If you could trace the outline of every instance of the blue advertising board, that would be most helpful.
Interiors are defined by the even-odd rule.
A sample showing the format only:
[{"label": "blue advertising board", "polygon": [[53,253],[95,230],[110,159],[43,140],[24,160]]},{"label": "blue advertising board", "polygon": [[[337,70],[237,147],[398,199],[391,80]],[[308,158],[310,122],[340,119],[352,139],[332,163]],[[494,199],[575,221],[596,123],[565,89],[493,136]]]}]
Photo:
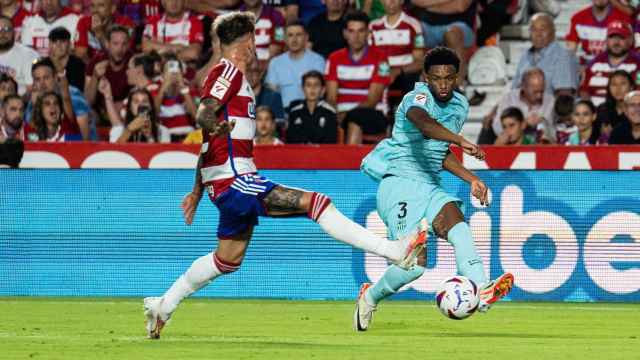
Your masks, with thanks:
[{"label": "blue advertising board", "polygon": [[[204,197],[192,226],[183,224],[180,201],[193,185],[193,170],[0,170],[0,295],[103,296],[138,296],[160,294],[198,257],[216,248],[217,209]],[[637,173],[617,171],[478,171],[479,176],[491,187],[491,205],[484,208],[470,198],[468,185],[449,174],[443,176],[443,187],[465,201],[465,212],[487,271],[494,277],[507,270],[516,275],[516,286],[509,296],[511,300],[580,301],[640,301],[640,190]],[[218,279],[197,296],[314,299],[353,299],[362,281],[376,281],[387,266],[384,260],[333,240],[322,232],[318,225],[306,218],[263,219],[256,230],[241,271]],[[279,183],[326,193],[344,214],[383,237],[387,233],[375,210],[376,183],[357,171],[270,170],[261,173]],[[433,237],[429,239],[427,272],[393,298],[399,299],[431,299],[439,281],[455,272],[453,249],[446,241]]]}]

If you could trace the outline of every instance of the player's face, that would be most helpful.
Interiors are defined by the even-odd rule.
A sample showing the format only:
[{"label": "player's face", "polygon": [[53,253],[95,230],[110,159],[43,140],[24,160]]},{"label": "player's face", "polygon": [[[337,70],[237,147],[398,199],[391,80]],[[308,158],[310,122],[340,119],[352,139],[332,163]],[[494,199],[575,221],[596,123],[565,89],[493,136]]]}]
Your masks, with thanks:
[{"label": "player's face", "polygon": [[527,124],[524,121],[520,122],[515,119],[510,117],[506,117],[501,120],[502,126],[503,126],[503,130],[508,137],[510,144],[518,143],[524,134],[524,130]]},{"label": "player's face", "polygon": [[2,19],[0,22],[0,50],[7,50],[13,47],[15,37],[14,32],[14,28],[12,22],[6,19]]},{"label": "player's face", "polygon": [[365,47],[368,34],[368,29],[365,23],[360,21],[349,21],[344,31],[344,36],[349,47],[350,51],[359,51]]},{"label": "player's face", "polygon": [[624,112],[626,116],[633,125],[640,125],[640,95],[633,96],[625,102],[625,107]]},{"label": "player's face", "polygon": [[116,63],[121,63],[124,59],[129,46],[129,38],[126,33],[120,32],[113,32],[107,44],[107,49],[109,53],[112,60]]},{"label": "player's face", "polygon": [[62,112],[61,105],[58,101],[57,97],[53,95],[48,95],[43,99],[42,112],[44,118],[47,125],[55,125],[59,123]]},{"label": "player's face", "polygon": [[631,46],[631,37],[625,38],[621,36],[617,35],[612,35],[607,38],[607,49],[610,54],[616,56],[624,56],[629,50]]},{"label": "player's face", "polygon": [[256,131],[259,136],[268,136],[272,135],[275,129],[275,122],[268,111],[261,111],[256,114]]},{"label": "player's face", "polygon": [[4,115],[5,113],[4,119],[9,125],[15,129],[19,129],[22,125],[24,117],[24,105],[22,101],[17,99],[12,99],[4,105]]},{"label": "player's face", "polygon": [[297,52],[302,50],[306,47],[308,38],[307,34],[302,26],[288,26],[286,32],[286,44],[288,49],[293,52]]},{"label": "player's face", "polygon": [[539,17],[532,21],[530,25],[530,36],[532,44],[535,49],[540,49],[544,48],[550,44],[553,40],[556,34],[553,32],[553,28],[547,19],[543,17]]},{"label": "player's face", "polygon": [[307,100],[315,101],[319,100],[322,96],[324,91],[324,87],[323,87],[321,82],[318,78],[310,77],[305,80],[303,88],[304,95]]},{"label": "player's face", "polygon": [[582,104],[578,104],[575,108],[572,117],[573,122],[580,131],[583,131],[592,127],[592,125],[596,118],[596,114],[592,112],[588,105]]},{"label": "player's face", "polygon": [[111,17],[113,9],[111,0],[92,0],[90,8],[92,14],[104,19]]},{"label": "player's face", "polygon": [[255,37],[253,33],[248,33],[237,39],[233,45],[237,50],[236,57],[248,64],[256,60],[255,49]]},{"label": "player's face", "polygon": [[32,73],[33,81],[33,86],[36,91],[44,92],[45,91],[53,91],[55,87],[55,81],[53,72],[51,68],[44,66],[40,66]]},{"label": "player's face", "polygon": [[402,6],[403,0],[382,0],[382,3],[386,14],[395,14],[401,11],[402,10]]},{"label": "player's face", "polygon": [[457,83],[458,73],[453,65],[435,65],[430,67],[429,72],[423,75],[426,80],[433,95],[440,101],[445,102],[449,100],[453,97],[453,91]]},{"label": "player's face", "polygon": [[625,95],[631,91],[631,85],[626,77],[618,75],[610,78],[609,85],[609,89],[611,94],[614,99],[618,101],[622,101]]}]

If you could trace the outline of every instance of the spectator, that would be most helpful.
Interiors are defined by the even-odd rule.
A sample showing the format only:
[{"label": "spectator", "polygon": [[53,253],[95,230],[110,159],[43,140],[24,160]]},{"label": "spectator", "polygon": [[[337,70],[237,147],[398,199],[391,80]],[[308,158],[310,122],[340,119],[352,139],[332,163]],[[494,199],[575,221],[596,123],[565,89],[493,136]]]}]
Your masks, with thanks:
[{"label": "spectator", "polygon": [[519,108],[511,107],[505,109],[500,115],[501,124],[504,131],[498,135],[494,145],[530,145],[535,144],[535,138],[525,133],[527,126],[524,116]]},{"label": "spectator", "polygon": [[525,71],[533,67],[539,67],[544,73],[546,81],[546,92],[552,93],[556,96],[563,94],[568,95],[574,95],[578,87],[578,61],[574,54],[555,41],[555,28],[552,17],[544,13],[538,13],[532,17],[530,25],[530,34],[532,46],[529,50],[524,53],[518,63],[512,86],[514,90],[521,86],[520,82]]},{"label": "spectator", "polygon": [[127,82],[130,87],[143,88],[147,89],[153,95],[158,92],[159,86],[152,81],[155,76],[155,63],[152,55],[138,54],[131,57],[129,61],[126,74]]},{"label": "spectator", "polygon": [[272,59],[269,64],[265,82],[267,86],[281,93],[284,108],[288,109],[294,100],[304,99],[304,96],[300,80],[304,74],[310,71],[315,70],[320,72],[324,70],[325,62],[323,57],[308,48],[308,35],[302,23],[298,22],[290,23],[286,28],[286,43],[288,51]]},{"label": "spectator", "polygon": [[640,91],[634,90],[626,95],[624,99],[624,113],[626,117],[626,120],[616,126],[611,133],[609,140],[609,144],[640,144]]},{"label": "spectator", "polygon": [[323,3],[326,4],[326,11],[314,17],[309,23],[307,27],[313,50],[326,58],[332,53],[346,46],[343,36],[343,30],[345,26],[344,18],[347,7],[347,0],[323,0]]},{"label": "spectator", "polygon": [[0,105],[6,96],[13,95],[18,95],[18,85],[16,81],[9,75],[5,73],[0,73]]},{"label": "spectator", "polygon": [[165,63],[162,79],[159,83],[159,89],[157,93],[153,95],[155,110],[157,111],[159,123],[168,129],[172,142],[182,142],[185,136],[194,130],[194,121],[196,114],[195,98],[196,94],[184,77],[184,66],[175,55],[169,55]]},{"label": "spectator", "polygon": [[278,10],[284,18],[286,22],[286,24],[290,24],[294,22],[298,21],[299,7],[299,0],[262,0],[262,3]]},{"label": "spectator", "polygon": [[371,20],[379,19],[385,15],[384,0],[355,0],[356,9],[360,10],[364,12],[368,15]]},{"label": "spectator", "polygon": [[52,61],[57,72],[65,72],[70,84],[71,85],[80,89],[84,89],[85,83],[85,63],[79,58],[71,54],[71,43],[70,38],[71,34],[63,27],[60,27],[52,29],[48,36],[50,47],[50,53],[49,57]]},{"label": "spectator", "polygon": [[571,18],[571,23],[569,32],[566,37],[566,45],[568,49],[575,53],[580,46],[584,53],[580,58],[582,64],[585,64],[598,54],[605,50],[607,41],[607,31],[608,25],[616,21],[630,23],[631,18],[611,5],[609,0],[592,0],[592,5],[574,14]]},{"label": "spectator", "polygon": [[412,90],[419,79],[425,53],[424,38],[420,22],[402,11],[402,0],[382,0],[385,16],[370,23],[369,28],[371,35],[371,45],[376,47],[387,56],[390,67],[391,88],[400,89],[403,94]]},{"label": "spectator", "polygon": [[299,19],[304,23],[308,25],[312,19],[326,11],[328,9],[325,5],[325,0],[304,0],[299,2]]},{"label": "spectator", "polygon": [[42,11],[34,16],[29,17],[24,21],[22,30],[21,39],[22,44],[32,47],[43,56],[47,56],[49,52],[48,36],[51,30],[61,26],[67,29],[71,35],[71,38],[75,38],[76,30],[79,16],[72,12],[69,8],[61,6],[61,0],[48,0],[42,2]]},{"label": "spectator", "polygon": [[21,95],[25,93],[27,89],[33,82],[31,71],[31,64],[38,58],[38,54],[31,49],[15,41],[13,26],[12,20],[4,16],[0,16],[0,73],[5,73],[14,78],[18,85],[18,93]]},{"label": "spectator", "polygon": [[[80,90],[68,84],[65,74],[55,72],[55,68],[52,62],[49,58],[43,58],[34,63],[31,70],[33,79],[33,85],[27,106],[25,119],[30,123],[33,106],[41,95],[48,92],[56,92],[63,100],[62,104],[66,120],[72,121],[74,125],[65,127],[65,135],[68,141],[72,136],[78,140],[89,140],[92,129],[89,120],[89,105]],[[77,128],[78,133],[74,132]]]},{"label": "spectator", "polygon": [[512,23],[513,16],[518,10],[518,3],[524,3],[527,1],[521,0],[478,0],[478,17],[480,25],[477,29],[476,34],[476,44],[480,47],[487,45],[494,45],[494,43],[490,43],[492,38],[501,31],[502,27]]},{"label": "spectator", "polygon": [[337,140],[337,116],[334,108],[321,99],[325,91],[323,75],[320,72],[313,70],[303,75],[302,80],[304,95],[304,101],[291,109],[288,118],[288,125],[286,135],[286,143],[331,144],[335,144]]},{"label": "spectator", "polygon": [[146,24],[142,42],[142,49],[146,54],[154,50],[160,54],[173,53],[177,55],[180,60],[184,62],[196,61],[200,58],[201,45],[203,41],[203,30],[201,22],[197,17],[185,9],[185,0],[162,0],[162,4],[165,10],[164,15],[150,18]]},{"label": "spectator", "polygon": [[75,55],[87,63],[100,52],[105,49],[105,45],[107,41],[107,36],[109,28],[116,24],[125,27],[129,32],[129,39],[133,34],[133,30],[135,26],[132,20],[117,13],[116,10],[117,6],[113,0],[91,0],[91,15],[87,16],[83,16],[79,19],[77,27],[77,36],[74,43],[74,47]]},{"label": "spectator", "polygon": [[570,136],[574,133],[578,131],[578,129],[574,124],[573,117],[575,98],[569,95],[561,95],[556,98],[553,109],[555,117],[554,121],[556,137],[556,143],[561,144],[565,144]]},{"label": "spectator", "polygon": [[[118,13],[132,20],[137,27],[144,26],[145,24],[145,20],[154,17],[160,16],[161,12],[161,7],[160,0],[118,0]],[[212,0],[205,0],[210,2]]]},{"label": "spectator", "polygon": [[606,136],[601,136],[600,128],[594,125],[596,118],[596,106],[588,100],[581,100],[574,106],[573,118],[573,122],[577,128],[577,131],[570,135],[566,144],[569,145],[591,145],[606,144],[607,142]]},{"label": "spectator", "polygon": [[1,104],[2,113],[0,119],[0,143],[2,143],[8,139],[25,140],[24,131],[24,103],[21,97],[15,94],[5,96]]},{"label": "spectator", "polygon": [[113,126],[110,132],[110,142],[121,144],[131,142],[158,143],[170,143],[171,137],[168,129],[159,123],[153,104],[153,100],[151,95],[146,89],[133,89],[129,95],[126,102],[127,103],[125,119],[120,123],[124,124]]},{"label": "spectator", "polygon": [[[386,94],[385,88],[389,85],[389,76],[390,70],[385,56],[375,48],[367,46],[368,32],[368,16],[362,12],[354,12],[347,15],[345,19],[346,24],[344,33],[348,46],[331,54],[327,62],[326,70],[327,90],[327,100],[332,106],[336,105],[338,112],[338,122],[347,129],[347,144],[360,144],[363,140],[363,135],[380,136],[387,132],[388,124],[384,115],[387,111]],[[358,110],[348,116],[347,111]]]},{"label": "spectator", "polygon": [[456,51],[461,59],[465,59],[465,61],[461,61],[459,80],[460,84],[466,79],[466,69],[467,49],[471,48],[475,42],[474,32],[475,20],[477,13],[477,0],[454,0],[444,1],[422,0],[412,0],[411,2],[414,6],[414,15],[421,19],[426,48],[433,48],[440,45],[444,45]]},{"label": "spectator", "polygon": [[23,24],[26,18],[27,18],[33,15],[26,10],[18,0],[0,0],[0,9],[1,7],[0,15],[5,16],[10,19],[12,19],[14,30],[15,41],[20,42],[22,29]]},{"label": "spectator", "polygon": [[127,28],[119,25],[114,25],[108,31],[105,46],[105,52],[98,53],[89,63],[87,67],[86,78],[85,95],[90,104],[94,105],[94,109],[101,117],[101,119],[105,119],[106,108],[103,96],[98,91],[98,84],[101,78],[105,78],[109,81],[113,94],[113,98],[119,107],[124,99],[126,99],[130,89],[127,79],[127,66],[130,58],[129,47],[129,32]]},{"label": "spectator", "polygon": [[261,0],[244,0],[244,5],[239,9],[248,11],[254,14],[256,18],[255,33],[256,56],[260,63],[261,70],[265,70],[270,59],[281,53],[284,46],[284,28],[285,22],[280,12],[269,6],[263,5]]},{"label": "spectator", "polygon": [[274,114],[268,106],[258,106],[256,110],[256,136],[253,141],[253,145],[280,145],[285,144],[275,136],[276,129],[276,125],[274,117]]},{"label": "spectator", "polygon": [[531,68],[523,74],[522,84],[521,88],[512,90],[506,94],[499,103],[497,113],[499,115],[494,118],[492,125],[494,133],[499,137],[503,132],[502,121],[503,123],[502,115],[505,110],[513,107],[518,108],[523,115],[528,129],[528,133],[536,133],[540,132],[542,138],[549,142],[555,142],[556,136],[553,121],[554,98],[552,94],[545,92],[545,74],[540,68]]},{"label": "spectator", "polygon": [[65,114],[63,102],[69,102],[68,98],[64,100],[57,92],[51,91],[46,91],[39,96],[36,101],[33,110],[31,125],[26,128],[26,137],[28,141],[62,142],[78,139],[79,128],[74,120]]},{"label": "spectator", "polygon": [[607,41],[606,50],[595,57],[586,67],[585,74],[580,90],[581,97],[585,99],[590,99],[594,104],[599,105],[606,100],[607,86],[610,74],[619,69],[629,72],[637,85],[639,80],[637,76],[640,68],[640,56],[631,50],[633,42],[631,26],[628,23],[614,22],[607,27]]},{"label": "spectator", "polygon": [[611,74],[608,82],[606,99],[604,103],[600,104],[597,109],[597,119],[596,123],[603,128],[603,133],[610,134],[611,130],[619,124],[626,120],[624,113],[624,96],[635,89],[634,81],[630,74],[624,70],[617,70]]},{"label": "spectator", "polygon": [[274,114],[276,123],[281,127],[284,123],[284,113],[282,97],[280,93],[269,88],[270,87],[263,86],[262,79],[262,75],[258,63],[254,61],[247,66],[247,74],[245,74],[254,94],[256,103],[256,107],[261,106],[266,106],[271,109]]}]

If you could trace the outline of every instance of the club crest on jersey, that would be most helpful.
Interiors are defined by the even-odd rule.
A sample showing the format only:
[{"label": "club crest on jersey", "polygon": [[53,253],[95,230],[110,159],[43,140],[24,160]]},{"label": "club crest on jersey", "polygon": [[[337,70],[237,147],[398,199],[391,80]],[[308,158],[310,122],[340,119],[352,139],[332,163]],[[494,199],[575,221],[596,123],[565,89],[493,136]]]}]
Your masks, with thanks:
[{"label": "club crest on jersey", "polygon": [[420,93],[415,96],[415,103],[419,104],[424,105],[426,104],[426,100],[427,98],[426,94],[425,94]]},{"label": "club crest on jersey", "polygon": [[254,102],[250,102],[248,105],[248,113],[251,118],[255,118],[256,117],[256,113],[255,111],[256,107]]}]

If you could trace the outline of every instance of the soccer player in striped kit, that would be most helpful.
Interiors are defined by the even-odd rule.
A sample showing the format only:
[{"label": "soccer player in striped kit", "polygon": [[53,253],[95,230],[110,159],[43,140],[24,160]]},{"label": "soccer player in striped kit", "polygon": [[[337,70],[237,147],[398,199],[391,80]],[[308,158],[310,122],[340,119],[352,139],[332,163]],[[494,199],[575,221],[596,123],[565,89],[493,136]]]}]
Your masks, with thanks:
[{"label": "soccer player in striped kit", "polygon": [[426,233],[417,231],[395,242],[381,239],[347,218],[334,207],[329,197],[323,194],[290,188],[274,183],[258,174],[252,158],[253,140],[256,131],[254,94],[244,74],[248,65],[255,60],[254,15],[246,12],[233,12],[217,18],[213,26],[221,43],[223,57],[217,65],[212,68],[205,82],[200,106],[196,117],[203,130],[204,140],[197,168],[193,190],[185,196],[182,205],[186,224],[191,224],[204,189],[219,210],[220,216],[217,234],[218,246],[216,250],[195,260],[187,271],[181,275],[161,297],[149,297],[144,299],[144,307],[147,320],[146,326],[149,338],[158,339],[164,326],[181,301],[219,276],[237,271],[240,267],[259,216],[307,216],[319,224],[322,229],[337,240],[361,249],[387,258],[405,268],[412,266],[423,249]]}]

